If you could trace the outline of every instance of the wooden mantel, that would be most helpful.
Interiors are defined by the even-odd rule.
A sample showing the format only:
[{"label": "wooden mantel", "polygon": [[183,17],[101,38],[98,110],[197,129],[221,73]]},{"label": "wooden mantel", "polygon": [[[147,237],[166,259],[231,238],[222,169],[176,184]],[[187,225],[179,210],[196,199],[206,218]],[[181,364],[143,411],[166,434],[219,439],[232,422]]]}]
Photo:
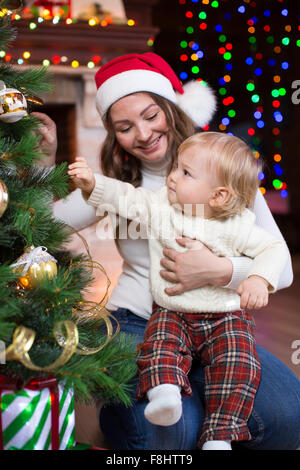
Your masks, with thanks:
[{"label": "wooden mantel", "polygon": [[124,0],[127,18],[136,20],[138,24],[134,26],[122,25],[111,25],[104,27],[99,25],[91,26],[84,22],[80,22],[67,25],[63,21],[57,24],[47,21],[39,24],[35,30],[30,30],[29,26],[30,20],[21,20],[13,23],[17,30],[17,37],[13,44],[12,51],[14,57],[22,57],[23,52],[27,50],[31,52],[30,64],[41,64],[45,58],[51,59],[52,56],[65,56],[72,60],[77,59],[83,66],[95,55],[100,55],[102,64],[119,55],[136,52],[141,53],[150,51],[151,47],[147,43],[150,37],[155,38],[159,32],[158,28],[152,26],[152,8],[158,0]]},{"label": "wooden mantel", "polygon": [[80,63],[84,63],[91,59],[91,56],[97,54],[103,57],[103,63],[119,55],[136,52],[141,53],[151,49],[147,44],[148,38],[157,36],[158,28],[136,26],[130,27],[126,25],[113,25],[105,27],[92,27],[85,23],[79,23],[70,25],[60,24],[55,25],[46,23],[40,24],[36,30],[32,31],[29,29],[28,22],[23,21],[17,24],[17,28],[18,34],[13,46],[14,55],[19,52],[20,58],[25,50],[31,51],[31,63],[41,63],[43,59],[48,58],[50,54],[76,58]]}]

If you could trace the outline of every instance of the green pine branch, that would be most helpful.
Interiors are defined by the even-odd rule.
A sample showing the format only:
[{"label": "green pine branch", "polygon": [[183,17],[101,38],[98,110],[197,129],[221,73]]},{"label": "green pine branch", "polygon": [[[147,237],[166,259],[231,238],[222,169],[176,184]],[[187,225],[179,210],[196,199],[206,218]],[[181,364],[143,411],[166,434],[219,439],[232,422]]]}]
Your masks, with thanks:
[{"label": "green pine branch", "polygon": [[[8,17],[2,17],[4,18],[0,18],[0,49],[2,50],[6,50],[15,39],[16,37],[16,29],[12,27],[10,20]],[[1,1],[0,2],[0,8],[5,8],[5,2]]]},{"label": "green pine branch", "polygon": [[[16,140],[10,135],[7,136],[6,128],[2,128],[4,135],[0,142],[0,159],[0,172],[6,169],[8,159],[17,166],[23,167],[31,167],[34,163],[38,163],[44,156],[39,145],[38,146],[40,138],[34,134],[34,123],[32,120],[30,132],[24,135],[22,131],[20,140]],[[10,133],[10,130],[11,124],[6,126]]]},{"label": "green pine branch", "polygon": [[5,64],[0,64],[0,80],[3,80],[7,88],[15,88],[22,92],[25,97],[37,97],[39,93],[48,93],[52,91],[53,87],[51,80],[50,75],[46,67],[36,68],[32,68],[24,70],[15,69],[11,65]]}]

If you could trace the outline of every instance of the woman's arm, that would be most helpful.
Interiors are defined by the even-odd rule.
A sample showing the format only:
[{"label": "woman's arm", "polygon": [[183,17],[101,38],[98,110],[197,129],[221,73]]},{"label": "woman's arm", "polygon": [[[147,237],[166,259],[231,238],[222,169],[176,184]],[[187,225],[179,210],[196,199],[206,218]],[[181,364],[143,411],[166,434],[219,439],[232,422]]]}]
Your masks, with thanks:
[{"label": "woman's arm", "polygon": [[[65,199],[58,200],[52,204],[52,210],[54,217],[62,221],[76,230],[80,230],[87,227],[97,221],[95,209],[88,205],[82,195],[80,190],[75,190],[68,195]],[[57,146],[57,142],[56,125],[52,119],[44,113],[34,112],[31,114],[41,121],[41,126],[39,126],[38,130],[41,136],[40,145],[48,156],[39,162],[43,166],[50,167],[55,165],[55,161]]]},{"label": "woman's arm", "polygon": [[96,216],[96,212],[95,208],[88,205],[86,201],[83,197],[80,189],[77,189],[71,193],[64,199],[59,200],[53,203],[52,208],[54,217],[62,221],[76,230],[81,230],[85,228],[99,220],[99,217]]},{"label": "woman's arm", "polygon": [[[288,248],[270,210],[265,199],[259,190],[258,190],[254,205],[254,212],[256,216],[256,225],[257,225],[279,240],[283,241],[287,249],[287,254],[288,258],[284,269],[279,279],[277,290],[289,287],[293,281],[293,274],[291,258]],[[252,266],[252,260],[245,257],[239,258],[230,258],[233,265],[233,273],[231,281],[225,286],[232,289],[236,289],[240,283],[245,279]]]},{"label": "woman's arm", "polygon": [[[210,284],[236,290],[242,281],[246,279],[251,268],[253,260],[244,256],[240,257],[226,258],[216,256],[205,246],[191,250],[195,241],[188,239],[177,240],[180,245],[190,249],[183,253],[170,249],[164,249],[164,258],[160,261],[163,269],[160,273],[163,278],[174,283],[174,286],[165,291],[168,295],[174,295]],[[276,238],[284,241],[283,237],[272,215],[262,194],[258,191],[255,202],[254,209],[257,225],[264,229]],[[288,287],[292,284],[293,276],[291,258],[288,249],[288,260],[278,283],[277,290]]]},{"label": "woman's arm", "polygon": [[283,241],[285,244],[287,249],[288,259],[284,270],[279,280],[278,286],[277,290],[289,287],[293,281],[293,271],[291,257],[289,250],[283,237],[277,225],[269,208],[265,199],[259,190],[255,202],[254,210],[256,217],[256,221],[257,225],[264,229],[276,238]]}]

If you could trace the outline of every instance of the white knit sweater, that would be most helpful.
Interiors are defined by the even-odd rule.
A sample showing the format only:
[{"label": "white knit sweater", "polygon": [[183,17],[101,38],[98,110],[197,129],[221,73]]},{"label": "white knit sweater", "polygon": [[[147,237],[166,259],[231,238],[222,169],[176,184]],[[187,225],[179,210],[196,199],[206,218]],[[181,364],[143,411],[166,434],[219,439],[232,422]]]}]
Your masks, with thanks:
[{"label": "white knit sweater", "polygon": [[[150,259],[149,255],[148,240],[142,239],[120,239],[117,244],[123,260],[123,268],[117,284],[110,296],[106,307],[113,311],[120,307],[127,308],[140,317],[148,320],[152,311],[152,295],[150,291],[149,272]],[[95,208],[87,204],[78,188],[70,194],[66,199],[57,201],[53,204],[53,212],[54,216],[78,230],[81,230],[98,221]],[[278,239],[284,241],[264,198],[259,190],[255,199],[254,211],[256,218],[256,223]],[[143,178],[141,186],[155,191],[160,189],[165,184],[168,161],[165,165],[154,165],[154,162],[149,162],[149,166],[143,165],[142,172]],[[233,274],[230,282],[224,289],[235,289],[247,276],[253,261],[245,256],[229,257],[233,265]],[[283,274],[280,277],[277,289],[287,288],[292,283],[293,277],[291,259],[289,255]],[[179,244],[176,249],[180,249]]]},{"label": "white knit sweater", "polygon": [[[96,185],[88,200],[88,204],[98,208],[101,214],[106,210],[110,213],[116,213],[131,220],[124,235],[128,237],[135,237],[139,232],[149,243],[150,259],[151,263],[150,274],[152,295],[156,303],[168,309],[189,312],[212,312],[233,311],[240,308],[240,297],[235,290],[208,285],[176,296],[168,296],[165,292],[165,287],[171,287],[170,283],[161,278],[159,272],[161,268],[160,261],[163,256],[163,247],[178,249],[176,237],[184,236],[199,240],[205,244],[215,255],[228,257],[245,255],[254,260],[247,276],[255,274],[262,277],[268,281],[273,291],[277,288],[279,277],[283,270],[287,260],[287,251],[284,243],[273,237],[261,228],[255,225],[255,214],[246,208],[242,214],[231,217],[224,221],[184,215],[181,210],[169,204],[166,185],[156,192],[140,187],[136,188],[129,184],[98,174],[96,178]],[[185,247],[180,247],[179,251],[186,251]],[[141,226],[138,233],[136,222]]]}]

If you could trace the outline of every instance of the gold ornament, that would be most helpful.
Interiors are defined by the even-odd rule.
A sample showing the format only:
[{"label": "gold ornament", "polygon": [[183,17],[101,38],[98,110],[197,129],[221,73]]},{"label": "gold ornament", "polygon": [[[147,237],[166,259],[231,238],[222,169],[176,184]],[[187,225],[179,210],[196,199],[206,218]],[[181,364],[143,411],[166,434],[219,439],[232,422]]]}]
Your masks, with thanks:
[{"label": "gold ornament", "polygon": [[[110,284],[110,281],[103,267],[98,263],[92,260],[86,240],[77,232],[70,228],[72,232],[77,234],[83,242],[88,253],[89,261],[87,265],[92,269],[99,269],[105,276],[107,280],[107,287],[106,292],[102,300],[98,303],[84,301],[79,303],[73,311],[72,319],[55,323],[53,330],[53,334],[56,341],[63,350],[61,354],[53,363],[43,367],[37,365],[32,362],[29,353],[35,341],[35,331],[21,325],[16,328],[13,334],[12,343],[5,349],[5,357],[7,361],[17,361],[30,370],[52,372],[66,364],[74,354],[81,356],[86,356],[98,353],[111,341],[120,333],[120,327],[118,322],[110,312],[102,304],[106,298]],[[91,321],[96,319],[98,323],[104,322],[106,329],[106,339],[103,344],[99,344],[92,348],[79,343],[79,335],[78,328],[82,323]],[[38,254],[51,257],[48,253],[45,253],[46,247],[30,247],[13,266],[18,268],[25,265],[24,272],[31,263],[32,259],[36,259]],[[113,326],[112,321],[116,322],[116,327],[115,332]]]},{"label": "gold ornament", "polygon": [[20,286],[25,289],[30,289],[38,287],[45,278],[52,279],[57,276],[57,264],[55,258],[48,253],[46,247],[39,247],[35,248],[31,246],[25,252],[12,266],[17,268],[15,272],[20,272],[21,276],[18,280]]},{"label": "gold ornament", "polygon": [[28,101],[34,105],[43,105],[44,103],[42,99],[37,97],[31,96],[27,96],[27,101]]},{"label": "gold ornament", "polygon": [[8,196],[8,192],[7,188],[5,184],[1,179],[0,181],[0,217],[2,217],[2,216],[5,211],[7,207],[9,198]]},{"label": "gold ornament", "polygon": [[12,88],[7,88],[3,81],[0,81],[0,120],[9,123],[13,123],[23,118],[27,113],[27,102],[24,96],[21,92],[16,89]]}]

